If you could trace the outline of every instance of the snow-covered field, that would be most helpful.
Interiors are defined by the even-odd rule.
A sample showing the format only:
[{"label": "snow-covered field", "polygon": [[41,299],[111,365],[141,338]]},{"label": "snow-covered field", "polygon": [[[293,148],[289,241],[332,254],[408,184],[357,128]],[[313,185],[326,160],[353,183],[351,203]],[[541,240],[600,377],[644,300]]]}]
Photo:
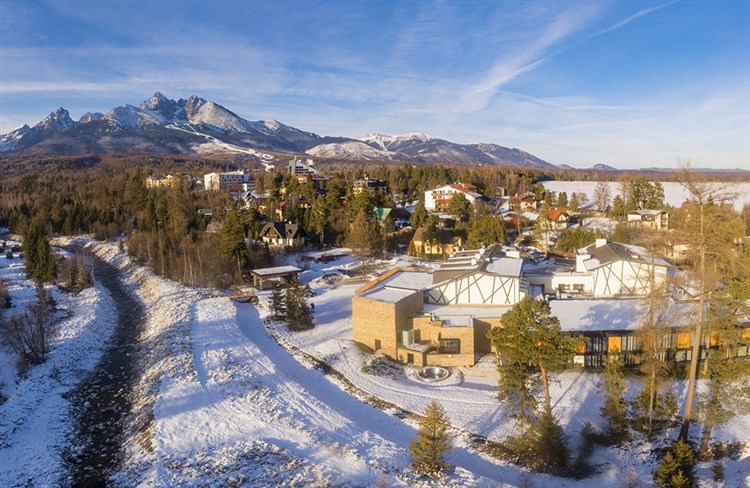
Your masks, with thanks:
[{"label": "snow-covered field", "polygon": [[[414,419],[402,410],[419,413],[432,398],[442,402],[454,427],[454,450],[449,460],[458,468],[448,477],[430,486],[516,486],[530,482],[537,486],[618,486],[626,472],[638,477],[642,486],[650,486],[655,460],[650,453],[653,446],[643,442],[627,449],[600,449],[591,460],[600,473],[582,482],[529,474],[513,465],[489,458],[470,447],[468,432],[499,440],[515,432],[513,424],[497,401],[491,360],[476,369],[487,377],[458,373],[445,384],[427,385],[414,380],[412,372],[399,367],[376,365],[351,340],[351,295],[362,282],[343,277],[338,271],[355,265],[347,255],[329,263],[310,263],[301,277],[315,291],[315,330],[291,334],[281,322],[269,321],[266,293],[257,307],[165,281],[133,263],[113,245],[93,244],[89,249],[119,268],[148,311],[145,337],[150,355],[140,406],[153,409],[153,423],[140,435],[127,440],[124,469],[112,479],[120,486],[411,486],[417,483],[408,463],[408,446],[417,431]],[[55,486],[61,473],[60,452],[66,447],[70,433],[62,392],[81,378],[80,370],[93,367],[114,308],[97,286],[75,298],[69,307],[74,313],[46,364],[35,369],[15,387],[3,389],[11,397],[0,409],[0,486],[36,485]],[[583,421],[600,424],[596,374],[565,373],[553,385],[553,407],[575,447]],[[740,461],[726,461],[727,487],[750,484],[750,450],[746,449]],[[746,440],[750,431],[749,414],[716,431],[717,440]],[[3,277],[17,275],[12,293],[22,294],[23,272],[0,260]],[[306,354],[327,362],[347,380],[316,370]],[[397,407],[381,410],[360,399],[369,394]],[[377,263],[382,269],[410,261],[404,257]],[[709,479],[708,464],[700,464],[699,475]],[[85,350],[92,357],[79,357]]]},{"label": "snow-covered field", "polygon": [[[546,189],[556,192],[565,192],[569,195],[580,192],[585,193],[590,200],[594,200],[595,188],[598,182],[594,181],[544,181],[543,184]],[[664,190],[666,203],[675,206],[679,206],[687,199],[688,195],[687,191],[678,183],[674,182],[662,182]],[[731,185],[727,188],[727,192],[736,194],[737,196],[733,201],[735,207],[738,211],[741,210],[744,204],[750,204],[750,182],[744,182]],[[608,182],[612,198],[620,192],[620,187],[618,182]]]}]

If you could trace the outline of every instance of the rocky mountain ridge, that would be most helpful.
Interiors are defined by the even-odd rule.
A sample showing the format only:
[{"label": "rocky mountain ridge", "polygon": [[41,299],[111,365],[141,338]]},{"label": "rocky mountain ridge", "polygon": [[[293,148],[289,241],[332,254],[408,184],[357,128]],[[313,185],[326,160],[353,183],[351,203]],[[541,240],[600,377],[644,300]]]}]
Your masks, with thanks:
[{"label": "rocky mountain ridge", "polygon": [[91,153],[122,153],[145,152],[176,154],[207,153],[253,153],[254,149],[311,155],[315,157],[364,161],[399,161],[421,163],[479,164],[554,168],[552,164],[522,150],[493,144],[460,144],[415,132],[395,136],[379,134],[370,134],[359,139],[340,137],[326,137],[285,125],[275,120],[249,121],[220,105],[196,96],[174,101],[159,92],[137,105],[116,106],[106,113],[87,113],[75,122],[66,109],[60,108],[32,127],[26,125],[0,136],[0,153],[18,153],[32,155],[71,155]]}]

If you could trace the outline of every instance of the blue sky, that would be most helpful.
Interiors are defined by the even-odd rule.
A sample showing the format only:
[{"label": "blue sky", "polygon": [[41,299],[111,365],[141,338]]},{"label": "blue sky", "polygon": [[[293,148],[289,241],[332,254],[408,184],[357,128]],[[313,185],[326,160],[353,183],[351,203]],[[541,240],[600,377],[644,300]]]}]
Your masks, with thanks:
[{"label": "blue sky", "polygon": [[105,112],[118,104],[137,104],[159,90],[173,100],[195,95],[217,102],[249,120],[272,119],[323,135],[359,137],[371,132],[389,133],[420,132],[462,143],[489,142],[520,148],[546,160],[583,167],[602,162],[623,168],[670,166],[688,160],[697,166],[750,168],[750,1],[506,2],[364,2],[356,1],[198,2],[40,2],[3,0],[0,4],[0,134],[26,123],[32,125],[61,105],[76,119],[88,111]]}]

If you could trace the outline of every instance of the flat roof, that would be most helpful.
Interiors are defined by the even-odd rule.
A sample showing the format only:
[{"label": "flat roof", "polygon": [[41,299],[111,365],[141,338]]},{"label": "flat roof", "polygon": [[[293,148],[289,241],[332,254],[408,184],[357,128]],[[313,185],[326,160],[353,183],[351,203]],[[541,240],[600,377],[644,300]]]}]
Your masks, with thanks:
[{"label": "flat roof", "polygon": [[523,266],[523,259],[518,258],[503,257],[499,258],[492,258],[485,268],[485,272],[505,276],[518,276],[521,274],[521,270]]},{"label": "flat roof", "polygon": [[272,276],[296,273],[300,273],[304,270],[294,266],[279,266],[277,267],[261,268],[252,270],[251,273],[256,275],[260,277]]},{"label": "flat roof", "polygon": [[478,306],[464,306],[442,305],[424,303],[424,312],[429,313],[444,320],[446,317],[465,316],[470,316],[476,318],[496,318],[501,316],[511,308],[511,305],[500,306],[496,305]]},{"label": "flat roof", "polygon": [[365,293],[359,296],[372,300],[389,303],[395,303],[416,293],[421,293],[418,291],[409,289],[395,288],[385,286]]},{"label": "flat roof", "polygon": [[428,272],[404,271],[399,271],[381,282],[380,285],[417,291],[424,290],[432,285],[433,277],[432,273]]},{"label": "flat roof", "polygon": [[[640,299],[583,300],[577,299],[561,300],[550,300],[551,314],[559,318],[562,331],[629,331],[638,329],[641,325],[648,308]],[[691,318],[696,315],[696,303],[671,302],[658,322],[669,327],[688,326]]]}]

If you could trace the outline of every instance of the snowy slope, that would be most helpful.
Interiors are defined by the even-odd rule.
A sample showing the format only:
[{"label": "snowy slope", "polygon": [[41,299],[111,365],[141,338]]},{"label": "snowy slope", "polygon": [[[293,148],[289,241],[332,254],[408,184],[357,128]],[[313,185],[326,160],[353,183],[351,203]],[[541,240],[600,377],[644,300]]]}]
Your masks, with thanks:
[{"label": "snowy slope", "polygon": [[307,154],[317,157],[335,158],[358,159],[372,160],[373,159],[388,159],[394,156],[395,153],[385,150],[376,149],[365,143],[360,141],[347,141],[347,142],[323,144],[314,147],[306,151]]}]

